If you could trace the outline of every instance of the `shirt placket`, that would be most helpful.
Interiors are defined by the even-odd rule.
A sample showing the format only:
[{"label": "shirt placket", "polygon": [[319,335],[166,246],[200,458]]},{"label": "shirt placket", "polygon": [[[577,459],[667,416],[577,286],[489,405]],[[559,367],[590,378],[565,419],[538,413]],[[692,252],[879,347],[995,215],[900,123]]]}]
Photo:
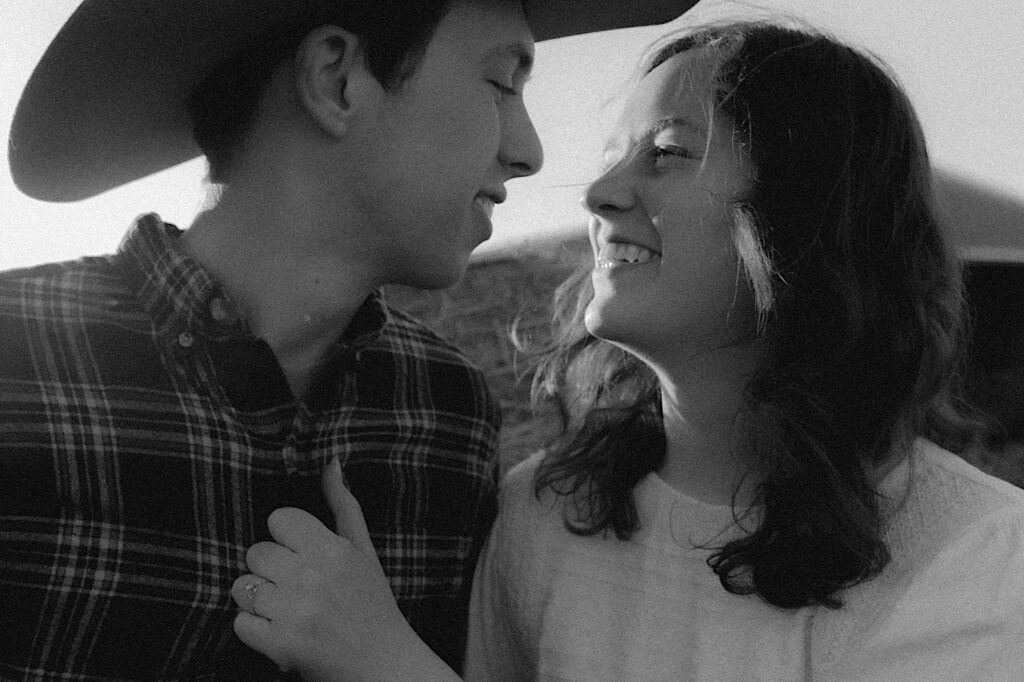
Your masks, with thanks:
[{"label": "shirt placket", "polygon": [[286,476],[296,476],[303,469],[302,460],[311,456],[310,448],[312,424],[312,418],[306,405],[302,403],[298,407],[290,429],[283,446],[281,453],[283,469]]}]

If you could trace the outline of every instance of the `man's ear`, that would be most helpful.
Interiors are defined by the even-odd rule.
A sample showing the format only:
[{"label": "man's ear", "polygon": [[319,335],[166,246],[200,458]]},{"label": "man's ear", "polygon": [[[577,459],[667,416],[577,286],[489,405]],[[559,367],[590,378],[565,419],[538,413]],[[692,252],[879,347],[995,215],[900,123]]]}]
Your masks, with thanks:
[{"label": "man's ear", "polygon": [[358,100],[362,94],[359,84],[365,80],[367,70],[364,64],[360,40],[355,34],[335,26],[325,25],[313,30],[303,40],[296,51],[296,90],[301,104],[317,124],[328,134],[337,137],[343,136],[348,130],[355,107],[361,104]]}]

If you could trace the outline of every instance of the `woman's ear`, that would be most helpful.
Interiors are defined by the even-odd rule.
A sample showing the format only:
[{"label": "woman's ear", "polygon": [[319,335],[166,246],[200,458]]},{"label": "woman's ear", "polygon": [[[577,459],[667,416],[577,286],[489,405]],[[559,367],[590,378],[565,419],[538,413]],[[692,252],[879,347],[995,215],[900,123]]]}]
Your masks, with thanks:
[{"label": "woman's ear", "polygon": [[318,125],[328,134],[335,137],[342,137],[348,130],[354,109],[363,103],[357,100],[363,95],[361,88],[354,87],[356,82],[362,82],[367,73],[363,58],[360,40],[355,34],[335,26],[325,25],[311,31],[300,44],[296,53],[296,90],[302,106]]}]

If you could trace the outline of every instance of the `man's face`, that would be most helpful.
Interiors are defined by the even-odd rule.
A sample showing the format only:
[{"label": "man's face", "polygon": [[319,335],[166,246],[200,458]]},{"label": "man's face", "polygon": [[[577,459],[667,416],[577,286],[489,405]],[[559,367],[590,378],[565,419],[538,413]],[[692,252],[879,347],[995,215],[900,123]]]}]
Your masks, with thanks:
[{"label": "man's face", "polygon": [[470,251],[490,236],[492,206],[505,198],[507,180],[536,173],[542,163],[542,148],[521,96],[533,57],[533,39],[518,0],[487,0],[455,3],[448,15],[440,22],[415,74],[397,90],[383,95],[375,145],[363,160],[355,190],[358,210],[379,240],[387,280],[424,288],[450,286],[463,274]]}]

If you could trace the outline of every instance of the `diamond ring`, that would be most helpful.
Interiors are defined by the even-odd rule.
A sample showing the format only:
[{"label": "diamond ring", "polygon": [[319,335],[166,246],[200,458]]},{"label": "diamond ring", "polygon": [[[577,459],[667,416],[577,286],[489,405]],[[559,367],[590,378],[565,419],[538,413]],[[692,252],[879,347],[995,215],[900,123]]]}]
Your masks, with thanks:
[{"label": "diamond ring", "polygon": [[255,615],[256,613],[256,607],[255,602],[259,589],[264,585],[270,583],[270,581],[257,576],[255,579],[247,583],[244,587],[245,594],[247,595],[249,604],[249,611]]}]

